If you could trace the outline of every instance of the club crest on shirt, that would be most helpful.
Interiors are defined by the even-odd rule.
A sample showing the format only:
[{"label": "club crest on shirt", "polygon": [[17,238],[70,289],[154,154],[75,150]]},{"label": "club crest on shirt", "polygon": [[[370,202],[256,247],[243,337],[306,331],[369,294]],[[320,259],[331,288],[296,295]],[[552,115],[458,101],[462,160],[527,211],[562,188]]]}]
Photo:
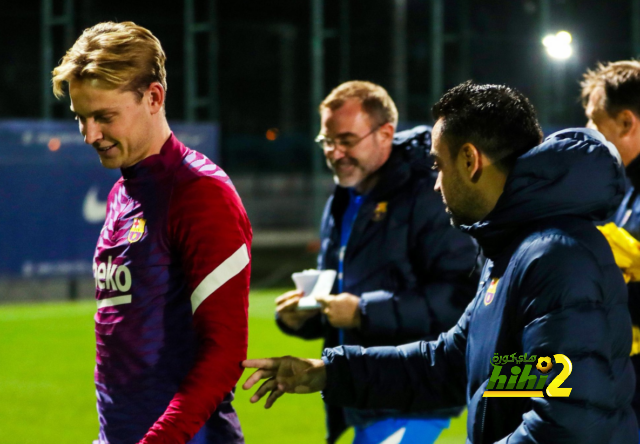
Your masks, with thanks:
[{"label": "club crest on shirt", "polygon": [[378,222],[382,220],[386,217],[387,211],[387,206],[388,202],[379,202],[376,207],[373,214],[372,219],[374,222]]},{"label": "club crest on shirt", "polygon": [[491,304],[494,299],[495,293],[496,293],[498,284],[500,279],[498,278],[493,278],[485,295],[484,300],[484,305],[486,306],[490,304]]},{"label": "club crest on shirt", "polygon": [[130,230],[127,238],[130,243],[138,242],[142,237],[144,233],[146,224],[146,219],[142,218],[133,218],[133,224]]}]

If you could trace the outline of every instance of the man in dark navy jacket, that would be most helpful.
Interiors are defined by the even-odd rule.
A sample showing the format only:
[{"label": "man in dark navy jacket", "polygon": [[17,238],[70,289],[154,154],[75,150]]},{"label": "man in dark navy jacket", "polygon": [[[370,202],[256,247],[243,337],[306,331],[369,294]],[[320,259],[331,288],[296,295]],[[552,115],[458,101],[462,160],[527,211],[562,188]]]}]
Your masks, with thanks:
[{"label": "man in dark navy jacket", "polygon": [[[615,215],[614,221],[617,226],[623,228],[640,241],[640,64],[638,60],[625,60],[597,66],[596,70],[589,70],[585,75],[582,84],[582,96],[588,122],[587,126],[598,130],[611,142],[615,145],[622,158],[630,184],[624,199]],[[629,307],[633,325],[633,342],[631,359],[636,372],[636,380],[640,375],[640,282],[628,282],[629,298]],[[640,423],[640,391],[637,384],[632,404]]]},{"label": "man in dark navy jacket", "polygon": [[[431,128],[424,126],[394,135],[398,112],[391,98],[383,88],[370,82],[350,81],[335,88],[320,105],[321,131],[317,141],[324,154],[337,186],[324,211],[318,268],[339,271],[332,295],[319,298],[323,310],[309,311],[296,310],[301,293],[294,290],[277,299],[277,322],[284,332],[307,339],[324,338],[326,347],[341,345],[397,345],[418,340],[431,340],[454,325],[474,295],[478,275],[472,272],[478,251],[471,238],[451,226],[440,196],[433,190],[435,179],[427,154],[431,144]],[[357,444],[377,443],[398,430],[405,428],[405,443],[414,434],[422,435],[421,444],[433,442],[443,428],[448,426],[450,416],[459,414],[460,408],[409,414],[404,412],[328,407],[328,441],[333,443],[347,426],[355,426]]]},{"label": "man in dark navy jacket", "polygon": [[[244,367],[260,368],[243,385],[248,388],[264,377],[268,379],[251,399],[253,403],[269,392],[268,407],[285,392],[302,393],[322,390],[326,404],[412,411],[428,406],[440,408],[468,404],[468,443],[594,443],[637,444],[638,426],[631,405],[635,380],[630,358],[631,328],[625,284],[605,238],[597,230],[592,221],[606,219],[615,211],[624,194],[624,173],[618,152],[598,132],[588,129],[573,129],[555,133],[540,144],[541,134],[534,110],[526,98],[511,88],[495,85],[477,85],[467,82],[448,91],[434,107],[433,155],[439,172],[436,187],[441,193],[455,225],[476,238],[487,257],[476,296],[455,327],[432,342],[418,342],[398,347],[338,347],[325,350],[322,361],[288,358],[245,361]],[[539,397],[486,397],[496,355],[524,355],[555,358]],[[561,387],[572,388],[568,397],[558,397],[553,385],[561,372],[570,374]]]}]

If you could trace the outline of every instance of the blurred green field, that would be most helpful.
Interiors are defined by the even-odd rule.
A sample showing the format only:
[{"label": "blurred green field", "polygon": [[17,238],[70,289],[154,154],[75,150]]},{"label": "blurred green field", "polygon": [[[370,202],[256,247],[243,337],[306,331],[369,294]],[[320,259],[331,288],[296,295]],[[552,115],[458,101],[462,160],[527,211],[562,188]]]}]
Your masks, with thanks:
[{"label": "blurred green field", "polygon": [[[0,400],[0,442],[7,444],[41,444],[45,443],[68,444],[89,443],[97,437],[97,419],[93,381],[93,367],[95,343],[93,333],[93,316],[95,305],[94,301],[0,306]],[[324,414],[319,394],[282,397],[271,410],[265,410],[261,404],[249,404],[250,393],[239,389],[235,403],[248,443],[273,444],[322,443],[324,434]],[[279,291],[257,291],[252,293],[250,303],[250,337],[249,358],[278,356],[288,354],[309,357],[318,357],[321,350],[321,341],[304,341],[285,336],[278,331],[273,322],[273,300]],[[466,435],[464,417],[452,421],[452,426],[438,439],[438,444],[463,443]],[[352,436],[351,432],[344,436],[340,444],[349,443]],[[250,374],[245,372],[242,383]]]}]

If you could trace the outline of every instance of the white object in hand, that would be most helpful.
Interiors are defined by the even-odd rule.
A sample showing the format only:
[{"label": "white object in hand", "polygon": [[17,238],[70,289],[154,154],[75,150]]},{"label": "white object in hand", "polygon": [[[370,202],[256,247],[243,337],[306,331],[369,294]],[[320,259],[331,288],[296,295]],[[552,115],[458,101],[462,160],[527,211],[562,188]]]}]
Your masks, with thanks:
[{"label": "white object in hand", "polygon": [[325,296],[330,294],[337,274],[335,270],[313,270],[306,270],[292,274],[292,279],[298,291],[302,291],[305,295],[300,300],[298,304],[298,309],[303,310],[307,310],[320,308],[320,304],[316,301],[315,296]]}]

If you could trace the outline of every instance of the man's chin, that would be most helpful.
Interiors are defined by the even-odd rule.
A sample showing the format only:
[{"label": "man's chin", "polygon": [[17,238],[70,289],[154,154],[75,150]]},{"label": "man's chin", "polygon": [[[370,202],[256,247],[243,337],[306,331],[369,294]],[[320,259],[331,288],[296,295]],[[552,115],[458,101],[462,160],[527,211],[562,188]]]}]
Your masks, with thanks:
[{"label": "man's chin", "polygon": [[336,174],[333,175],[334,183],[342,187],[347,188],[351,188],[357,186],[359,182],[357,178],[349,176],[350,177],[341,177]]},{"label": "man's chin", "polygon": [[103,158],[105,157],[100,156],[100,161],[103,167],[104,167],[108,169],[117,169],[121,167],[121,163],[119,159]]},{"label": "man's chin", "polygon": [[472,224],[476,222],[470,222],[467,218],[459,217],[461,216],[455,214],[448,208],[446,208],[446,212],[449,216],[451,225],[456,228],[459,228],[464,225],[465,226],[474,225]]}]

